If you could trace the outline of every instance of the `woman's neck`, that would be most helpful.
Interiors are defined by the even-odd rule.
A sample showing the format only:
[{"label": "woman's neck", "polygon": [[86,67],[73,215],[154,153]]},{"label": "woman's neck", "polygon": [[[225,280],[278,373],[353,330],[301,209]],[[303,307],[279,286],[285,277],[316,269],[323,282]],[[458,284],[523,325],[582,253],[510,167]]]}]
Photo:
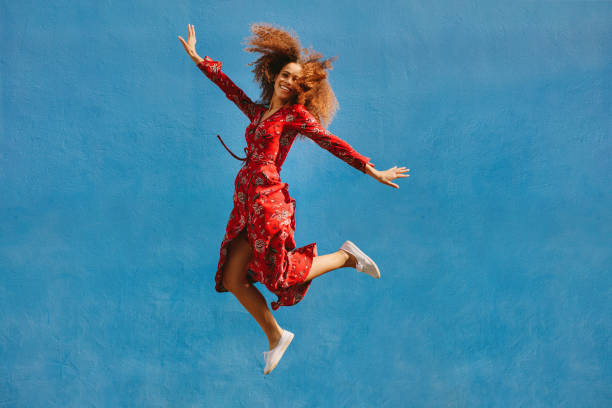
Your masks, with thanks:
[{"label": "woman's neck", "polygon": [[272,97],[270,101],[269,107],[269,111],[275,111],[285,106],[291,102],[288,100],[283,101],[276,97]]}]

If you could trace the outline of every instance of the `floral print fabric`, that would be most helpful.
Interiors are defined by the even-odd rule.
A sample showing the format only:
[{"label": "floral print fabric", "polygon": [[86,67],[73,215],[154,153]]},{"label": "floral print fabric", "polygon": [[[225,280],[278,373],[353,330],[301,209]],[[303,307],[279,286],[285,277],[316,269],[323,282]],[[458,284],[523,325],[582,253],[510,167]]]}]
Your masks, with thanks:
[{"label": "floral print fabric", "polygon": [[272,309],[296,304],[303,298],[311,283],[305,281],[317,252],[316,242],[296,249],[294,238],[296,201],[289,195],[288,184],[281,181],[280,174],[282,165],[298,133],[310,138],[320,146],[363,173],[369,158],[358,153],[346,142],[326,130],[304,106],[299,104],[284,106],[263,121],[262,118],[268,107],[254,102],[221,71],[222,63],[206,57],[196,66],[225,93],[226,97],[237,105],[250,121],[245,133],[246,145],[246,158],[235,179],[234,186],[233,205],[220,250],[220,257],[215,278],[217,292],[227,292],[222,283],[223,266],[226,261],[228,244],[245,228],[248,240],[253,250],[247,276],[250,282],[256,281],[264,284],[266,288],[278,296],[278,300],[271,303]]}]

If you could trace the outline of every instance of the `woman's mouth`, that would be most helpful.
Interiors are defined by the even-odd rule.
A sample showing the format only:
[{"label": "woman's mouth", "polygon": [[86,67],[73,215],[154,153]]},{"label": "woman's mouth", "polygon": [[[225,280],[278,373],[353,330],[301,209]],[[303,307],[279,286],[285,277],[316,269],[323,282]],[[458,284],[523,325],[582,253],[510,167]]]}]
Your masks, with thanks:
[{"label": "woman's mouth", "polygon": [[290,92],[290,89],[284,86],[285,85],[280,85],[279,88],[284,91],[286,92]]}]

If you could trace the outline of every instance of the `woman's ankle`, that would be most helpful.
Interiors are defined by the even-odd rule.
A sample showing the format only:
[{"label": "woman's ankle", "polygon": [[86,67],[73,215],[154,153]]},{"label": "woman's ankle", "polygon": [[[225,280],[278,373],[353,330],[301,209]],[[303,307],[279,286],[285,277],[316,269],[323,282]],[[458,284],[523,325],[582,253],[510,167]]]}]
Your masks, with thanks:
[{"label": "woman's ankle", "polygon": [[342,249],[340,249],[339,252],[345,256],[346,260],[343,266],[344,267],[348,267],[355,268],[356,266],[356,259],[353,255]]},{"label": "woman's ankle", "polygon": [[269,335],[268,336],[269,348],[270,350],[274,348],[279,342],[282,336],[282,329],[279,328],[279,330]]}]

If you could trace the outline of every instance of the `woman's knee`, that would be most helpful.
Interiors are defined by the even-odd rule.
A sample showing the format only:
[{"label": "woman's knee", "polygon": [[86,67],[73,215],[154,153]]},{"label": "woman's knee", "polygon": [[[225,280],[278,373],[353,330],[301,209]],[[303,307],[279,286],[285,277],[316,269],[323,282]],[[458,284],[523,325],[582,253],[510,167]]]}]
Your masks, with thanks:
[{"label": "woman's knee", "polygon": [[[223,285],[228,291],[233,292],[239,289],[248,285],[248,281],[246,278],[246,268],[243,269],[239,268],[234,269],[234,268],[229,267],[224,271],[223,280]],[[242,275],[241,270],[245,272],[243,277]]]},{"label": "woman's knee", "polygon": [[250,260],[251,254],[250,246],[245,237],[239,236],[231,242],[228,249],[228,256],[224,266],[223,279],[223,286],[230,291],[233,291],[249,284],[246,276],[247,272],[247,267]]}]

